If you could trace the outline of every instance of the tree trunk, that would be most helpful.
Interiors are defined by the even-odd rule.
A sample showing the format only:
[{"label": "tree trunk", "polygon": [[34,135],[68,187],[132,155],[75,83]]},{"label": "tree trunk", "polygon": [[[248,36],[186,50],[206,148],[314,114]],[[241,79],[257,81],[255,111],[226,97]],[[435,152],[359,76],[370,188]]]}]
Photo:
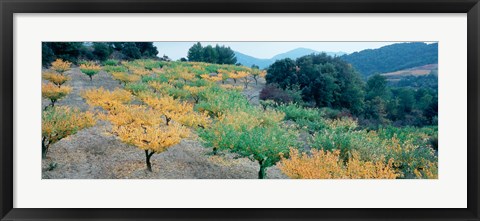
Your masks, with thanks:
[{"label": "tree trunk", "polygon": [[92,77],[93,76],[89,75],[90,81],[92,81]]},{"label": "tree trunk", "polygon": [[258,84],[257,78],[254,78],[255,82],[255,85],[259,85]]},{"label": "tree trunk", "polygon": [[216,149],[218,148],[214,147],[212,153],[213,155],[217,155],[218,150]]},{"label": "tree trunk", "polygon": [[171,122],[171,118],[167,117],[165,117],[166,119],[166,124],[168,127],[170,120]]},{"label": "tree trunk", "polygon": [[42,142],[42,159],[45,159],[48,151],[48,144],[44,143],[46,142],[46,137],[43,137]]},{"label": "tree trunk", "polygon": [[265,171],[266,169],[263,164],[263,160],[261,161],[259,161],[260,168],[259,171],[258,175],[258,179],[262,179],[266,178],[266,171]]},{"label": "tree trunk", "polygon": [[54,107],[56,100],[51,100],[51,106]]},{"label": "tree trunk", "polygon": [[146,163],[147,169],[149,172],[152,172],[152,169],[150,159],[154,152],[153,151],[149,153],[148,150],[145,150],[146,159]]}]

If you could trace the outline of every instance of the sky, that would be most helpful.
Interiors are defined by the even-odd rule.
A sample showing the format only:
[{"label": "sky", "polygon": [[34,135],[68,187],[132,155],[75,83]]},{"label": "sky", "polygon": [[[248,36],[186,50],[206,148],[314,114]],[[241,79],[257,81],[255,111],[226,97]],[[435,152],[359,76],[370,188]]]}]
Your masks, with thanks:
[{"label": "sky", "polygon": [[[401,42],[201,42],[203,46],[210,45],[215,46],[216,44],[230,46],[235,51],[258,58],[270,58],[278,54],[286,52],[300,47],[312,49],[321,52],[323,51],[328,52],[340,52],[351,53],[367,49],[373,49]],[[188,49],[197,42],[154,42],[159,52],[158,56],[166,55],[172,59],[176,60],[187,56]]]}]

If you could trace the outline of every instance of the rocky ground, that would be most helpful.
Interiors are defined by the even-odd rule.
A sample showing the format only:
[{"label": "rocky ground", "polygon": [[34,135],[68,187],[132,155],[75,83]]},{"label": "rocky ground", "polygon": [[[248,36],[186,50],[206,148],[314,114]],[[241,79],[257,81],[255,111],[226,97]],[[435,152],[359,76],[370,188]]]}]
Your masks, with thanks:
[{"label": "rocky ground", "polygon": [[[246,158],[239,158],[233,154],[222,152],[216,155],[211,155],[211,149],[203,147],[198,140],[185,140],[162,153],[153,155],[151,159],[153,172],[147,172],[145,164],[145,153],[138,148],[123,143],[108,133],[110,126],[108,122],[100,121],[93,127],[85,129],[52,145],[46,159],[42,160],[42,178],[47,179],[256,179],[258,175],[259,164]],[[66,74],[72,78],[67,84],[73,88],[72,93],[57,103],[59,105],[65,105],[78,108],[84,111],[90,108],[80,95],[82,90],[100,87],[111,90],[121,86],[109,74],[102,72],[94,76],[92,81],[77,68],[74,68]],[[265,84],[264,80],[260,79],[257,86],[254,81],[243,93],[248,97],[253,104],[258,104],[258,94]],[[267,169],[267,177],[275,179],[286,178],[275,166]],[[42,101],[43,107],[49,104],[49,100]]]}]

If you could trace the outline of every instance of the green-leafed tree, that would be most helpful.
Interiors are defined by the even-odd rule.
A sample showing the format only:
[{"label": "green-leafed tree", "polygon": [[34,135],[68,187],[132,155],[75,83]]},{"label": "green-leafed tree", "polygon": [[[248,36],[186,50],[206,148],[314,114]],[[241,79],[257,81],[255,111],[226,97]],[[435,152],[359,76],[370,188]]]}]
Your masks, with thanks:
[{"label": "green-leafed tree", "polygon": [[99,42],[94,42],[92,48],[93,46],[93,52],[92,52],[96,59],[100,61],[104,61],[108,59],[108,58],[112,52],[111,48],[110,47],[107,43]]},{"label": "green-leafed tree", "polygon": [[435,119],[438,118],[438,99],[434,99],[427,107],[424,111],[424,114],[425,116],[428,120],[430,124],[435,124],[437,123]]},{"label": "green-leafed tree", "polygon": [[368,100],[374,99],[375,97],[379,97],[384,100],[388,99],[389,94],[389,90],[387,86],[387,81],[385,77],[381,75],[377,74],[375,74],[369,78],[366,84],[366,94],[365,99]]},{"label": "green-leafed tree", "polygon": [[386,106],[385,101],[378,96],[377,96],[372,99],[366,101],[365,104],[364,114],[365,118],[366,118],[372,121],[372,123],[375,123],[375,125],[382,125],[387,123],[387,119]]},{"label": "green-leafed tree", "polygon": [[267,83],[271,84],[274,83],[284,89],[290,86],[298,83],[299,79],[298,80],[298,75],[295,70],[296,65],[294,60],[288,58],[287,59],[279,60],[274,63],[269,67],[267,72],[266,79]]},{"label": "green-leafed tree", "polygon": [[220,64],[235,64],[237,61],[234,51],[229,47],[217,45],[214,47],[207,45],[206,47],[202,47],[201,43],[198,42],[189,49],[187,57],[188,57],[188,61],[198,62],[202,62]]},{"label": "green-leafed tree", "polygon": [[199,62],[203,61],[203,48],[200,42],[198,42],[195,44],[189,49],[187,57],[189,61],[194,62]]},{"label": "green-leafed tree", "polygon": [[314,54],[301,57],[295,60],[287,59],[278,60],[268,68],[266,78],[267,84],[277,84],[283,89],[287,89],[297,85],[302,92],[303,101],[312,102],[318,107],[328,107],[338,109],[347,108],[354,114],[359,114],[363,112],[364,98],[364,86],[360,77],[350,65],[337,57],[333,57],[323,54]]},{"label": "green-leafed tree", "polygon": [[203,48],[203,57],[202,55],[203,60],[202,60],[203,62],[212,63],[216,63],[218,59],[218,55],[216,50],[210,45],[209,45]]},{"label": "green-leafed tree", "polygon": [[44,67],[48,67],[52,61],[53,62],[55,59],[55,55],[52,49],[50,48],[48,43],[44,42],[42,42],[42,64]]},{"label": "green-leafed tree", "polygon": [[157,48],[158,47],[154,46],[153,42],[137,42],[135,43],[140,52],[142,56],[142,57],[149,58],[154,58],[157,56],[158,52]]},{"label": "green-leafed tree", "polygon": [[366,84],[366,89],[364,115],[365,118],[370,120],[369,122],[379,125],[387,123],[386,107],[386,103],[390,96],[390,91],[387,85],[387,82],[385,77],[379,74],[375,74],[369,78]]},{"label": "green-leafed tree", "polygon": [[[250,159],[258,163],[259,167],[258,179],[262,179],[266,178],[266,169],[276,164],[281,158],[281,156],[287,156],[290,148],[298,145],[297,140],[297,133],[292,130],[286,129],[277,121],[282,119],[284,115],[279,115],[275,112],[263,113],[256,111],[251,113],[241,112],[233,112],[228,114],[223,118],[210,126],[199,130],[199,135],[205,143],[206,147],[213,147],[214,151],[221,150],[228,151]],[[279,119],[275,118],[282,117]]]},{"label": "green-leafed tree", "polygon": [[414,92],[412,89],[402,88],[397,91],[399,99],[399,105],[398,107],[399,115],[404,115],[412,112],[413,108],[415,103]]},{"label": "green-leafed tree", "polygon": [[142,55],[139,49],[136,45],[136,44],[132,42],[128,42],[123,44],[123,47],[121,51],[128,59],[137,59],[141,58]]},{"label": "green-leafed tree", "polygon": [[215,49],[217,53],[218,57],[217,61],[214,63],[221,64],[235,64],[237,61],[234,51],[229,47],[222,46],[216,45]]},{"label": "green-leafed tree", "polygon": [[55,59],[60,58],[60,59],[76,63],[81,52],[81,48],[83,47],[83,43],[81,42],[45,42],[44,44],[50,48],[55,56]]},{"label": "green-leafed tree", "polygon": [[109,45],[112,49],[116,51],[120,51],[123,50],[124,44],[128,42],[109,42],[106,44],[110,44]]}]

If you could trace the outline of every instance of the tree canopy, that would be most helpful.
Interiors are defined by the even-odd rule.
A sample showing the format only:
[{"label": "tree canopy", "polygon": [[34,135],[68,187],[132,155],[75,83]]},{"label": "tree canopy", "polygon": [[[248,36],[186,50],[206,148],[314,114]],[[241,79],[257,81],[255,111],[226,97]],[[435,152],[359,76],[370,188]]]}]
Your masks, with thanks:
[{"label": "tree canopy", "polygon": [[132,60],[130,59],[149,58],[156,58],[158,51],[152,42],[95,42],[91,43],[83,42],[42,42],[42,65],[47,66],[56,59],[60,59],[77,64],[79,60],[93,60],[104,61],[110,58]]},{"label": "tree canopy", "polygon": [[359,76],[349,64],[338,58],[333,58],[323,53],[321,54],[315,54],[304,56],[294,60],[288,58],[277,61],[268,68],[266,78],[268,84],[274,83],[279,85],[283,89],[288,89],[294,86],[298,86],[302,93],[303,100],[307,102],[312,102],[318,107],[343,108],[347,108],[354,113],[361,113],[363,109],[363,101],[364,97],[363,88],[363,83]]},{"label": "tree canopy", "polygon": [[203,47],[199,41],[189,49],[187,57],[189,61],[199,62],[203,62],[219,64],[235,64],[237,61],[234,51],[230,47],[220,46],[218,44],[214,47],[210,45]]}]

